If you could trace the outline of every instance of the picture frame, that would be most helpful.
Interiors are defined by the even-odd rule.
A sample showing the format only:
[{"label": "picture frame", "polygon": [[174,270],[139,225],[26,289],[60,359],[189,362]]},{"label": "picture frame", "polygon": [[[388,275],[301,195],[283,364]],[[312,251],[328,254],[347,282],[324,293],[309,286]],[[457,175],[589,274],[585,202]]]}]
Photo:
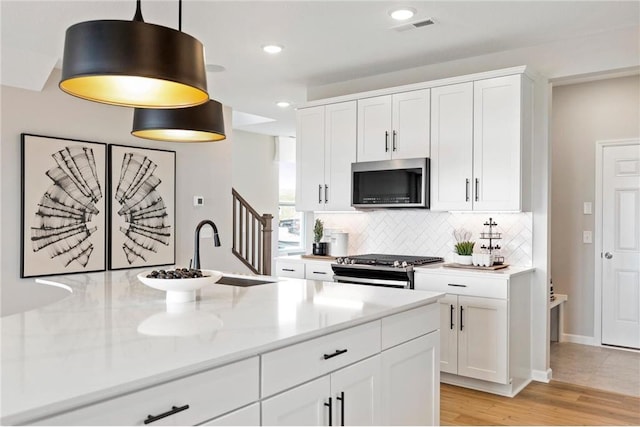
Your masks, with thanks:
[{"label": "picture frame", "polygon": [[108,269],[114,270],[143,267],[149,267],[175,264],[175,243],[176,151],[110,144],[108,154],[108,190],[109,205],[108,226],[109,234],[107,251],[108,255]]},{"label": "picture frame", "polygon": [[106,171],[107,159],[106,144],[97,142],[25,133],[21,133],[21,257],[20,278],[105,271],[106,267],[107,209],[107,178]]}]

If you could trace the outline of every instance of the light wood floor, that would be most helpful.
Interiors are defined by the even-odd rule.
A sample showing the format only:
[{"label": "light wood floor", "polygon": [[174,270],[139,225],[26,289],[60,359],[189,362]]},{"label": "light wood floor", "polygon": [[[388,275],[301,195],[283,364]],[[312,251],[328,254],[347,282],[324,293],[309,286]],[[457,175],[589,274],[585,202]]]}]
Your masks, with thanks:
[{"label": "light wood floor", "polygon": [[548,384],[533,382],[529,385],[514,398],[509,398],[444,384],[441,384],[441,425],[640,425],[640,398],[554,381]]}]

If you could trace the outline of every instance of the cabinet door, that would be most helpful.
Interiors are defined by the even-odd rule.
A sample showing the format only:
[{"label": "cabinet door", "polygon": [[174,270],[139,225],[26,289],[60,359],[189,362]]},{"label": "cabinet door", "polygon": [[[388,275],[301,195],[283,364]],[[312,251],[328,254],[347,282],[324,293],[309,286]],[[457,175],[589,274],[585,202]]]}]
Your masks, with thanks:
[{"label": "cabinet door", "polygon": [[201,425],[210,426],[256,426],[260,425],[260,403],[255,403],[251,405],[214,419]]},{"label": "cabinet door", "polygon": [[520,190],[521,186],[521,93],[522,79],[521,75],[513,75],[474,82],[474,183],[474,210],[521,210]]},{"label": "cabinet door", "polygon": [[297,164],[296,209],[300,211],[312,211],[324,209],[324,189],[325,181],[324,176],[325,106],[308,108],[297,110],[297,127],[296,150]]},{"label": "cabinet door", "polygon": [[457,363],[458,353],[458,338],[457,334],[458,328],[458,296],[448,294],[439,300],[440,310],[440,371],[454,374],[458,373]]},{"label": "cabinet door", "polygon": [[262,425],[299,425],[310,426],[329,425],[329,407],[324,404],[328,404],[330,395],[330,378],[328,375],[305,384],[273,397],[262,401]]},{"label": "cabinet door", "polygon": [[335,372],[331,376],[331,386],[333,402],[333,425],[380,425],[381,421],[380,415],[380,356],[375,356],[371,358]]},{"label": "cabinet door", "polygon": [[357,101],[358,116],[357,125],[357,162],[386,160],[391,158],[392,102],[392,95],[363,99]]},{"label": "cabinet door", "polygon": [[392,158],[397,159],[422,158],[429,157],[430,147],[430,138],[429,134],[430,124],[430,112],[429,89],[425,89],[407,92],[392,95],[392,127],[391,146]]},{"label": "cabinet door", "polygon": [[440,400],[439,387],[439,332],[435,331],[398,346],[392,348],[381,353],[382,369],[382,425],[439,425]]},{"label": "cabinet door", "polygon": [[351,163],[356,162],[356,101],[342,103],[325,106],[325,134],[324,173],[325,181],[324,194],[325,210],[352,210],[351,205]]},{"label": "cabinet door", "polygon": [[435,88],[431,89],[431,210],[472,210],[473,124],[473,82],[465,83]]},{"label": "cabinet door", "polygon": [[460,375],[503,384],[508,384],[508,353],[507,330],[508,324],[507,300],[462,296],[458,296],[459,311],[458,344],[458,374]]}]

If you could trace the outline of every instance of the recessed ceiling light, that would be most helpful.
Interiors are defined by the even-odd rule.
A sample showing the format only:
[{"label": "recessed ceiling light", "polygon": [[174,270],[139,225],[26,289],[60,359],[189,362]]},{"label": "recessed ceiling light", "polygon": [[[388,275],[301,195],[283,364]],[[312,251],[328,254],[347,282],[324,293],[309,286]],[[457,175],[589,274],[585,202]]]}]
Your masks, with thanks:
[{"label": "recessed ceiling light", "polygon": [[399,8],[401,9],[396,9],[392,11],[389,13],[390,15],[393,19],[401,21],[402,20],[406,20],[411,18],[415,15],[416,11],[415,9],[411,8]]},{"label": "recessed ceiling light", "polygon": [[263,51],[268,53],[273,54],[280,53],[283,49],[283,47],[279,45],[271,44],[270,45],[266,45],[262,46]]},{"label": "recessed ceiling light", "polygon": [[290,102],[284,101],[280,101],[276,103],[277,106],[282,108],[286,108],[290,106],[291,105]]}]

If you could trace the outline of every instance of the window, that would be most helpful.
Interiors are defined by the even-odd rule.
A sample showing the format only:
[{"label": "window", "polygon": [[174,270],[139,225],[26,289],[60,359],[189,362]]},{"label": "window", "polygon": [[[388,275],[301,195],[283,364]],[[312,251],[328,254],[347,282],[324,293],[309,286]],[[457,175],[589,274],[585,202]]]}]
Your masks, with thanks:
[{"label": "window", "polygon": [[290,138],[284,141],[282,137],[279,142],[280,159],[279,166],[279,203],[278,222],[279,226],[278,235],[278,249],[280,254],[285,254],[300,253],[304,251],[305,244],[304,239],[304,213],[296,211],[295,206],[296,180],[295,145],[295,140]]}]

